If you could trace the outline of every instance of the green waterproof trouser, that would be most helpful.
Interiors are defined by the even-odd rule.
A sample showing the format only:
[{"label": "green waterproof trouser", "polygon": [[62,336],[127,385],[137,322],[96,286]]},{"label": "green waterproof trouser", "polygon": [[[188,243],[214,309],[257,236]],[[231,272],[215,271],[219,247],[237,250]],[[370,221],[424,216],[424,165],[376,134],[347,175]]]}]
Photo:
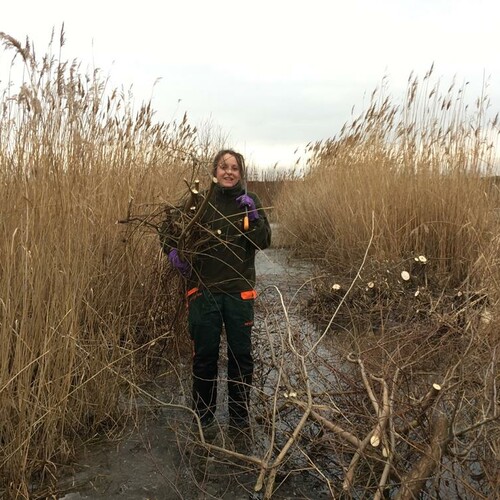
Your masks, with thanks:
[{"label": "green waterproof trouser", "polygon": [[214,293],[208,290],[192,291],[189,299],[189,331],[194,344],[193,369],[193,396],[194,408],[204,423],[212,420],[216,411],[218,363],[221,334],[224,325],[227,339],[228,371],[228,401],[230,420],[239,425],[248,422],[248,403],[253,371],[253,360],[251,352],[251,330],[253,325],[255,292],[229,293]]}]

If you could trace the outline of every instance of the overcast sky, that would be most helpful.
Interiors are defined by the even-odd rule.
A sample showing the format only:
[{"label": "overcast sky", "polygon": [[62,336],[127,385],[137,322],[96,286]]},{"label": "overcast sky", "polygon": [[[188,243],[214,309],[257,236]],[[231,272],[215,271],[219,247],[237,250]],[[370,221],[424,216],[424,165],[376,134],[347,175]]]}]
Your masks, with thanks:
[{"label": "overcast sky", "polygon": [[[485,75],[489,81],[493,107],[500,110],[500,2],[496,0],[301,0],[174,0],[145,0],[130,2],[123,0],[26,0],[4,3],[0,17],[0,30],[24,42],[26,35],[33,41],[39,55],[45,52],[53,27],[58,33],[64,21],[67,42],[62,57],[81,60],[83,70],[97,66],[110,77],[113,86],[131,87],[138,103],[152,98],[158,121],[181,119],[185,111],[193,125],[209,121],[229,136],[229,144],[244,153],[248,161],[262,166],[279,165],[286,166],[293,162],[306,143],[335,136],[346,121],[363,110],[371,93],[387,75],[391,93],[397,98],[402,94],[411,71],[423,76],[434,61],[436,77],[448,84],[455,75],[458,82],[470,81],[468,92],[471,98],[478,97]],[[0,63],[13,56],[1,49]],[[7,75],[0,74],[1,84],[5,83]]]}]

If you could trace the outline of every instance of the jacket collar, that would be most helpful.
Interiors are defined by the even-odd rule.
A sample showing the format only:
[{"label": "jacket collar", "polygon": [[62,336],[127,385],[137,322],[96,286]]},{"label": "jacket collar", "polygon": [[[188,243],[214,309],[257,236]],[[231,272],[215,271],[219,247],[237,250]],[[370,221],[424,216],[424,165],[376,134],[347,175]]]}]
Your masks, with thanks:
[{"label": "jacket collar", "polygon": [[243,190],[241,182],[239,181],[235,186],[227,188],[223,187],[221,187],[218,183],[215,187],[215,190],[220,194],[224,196],[231,197],[236,197],[236,196],[241,194]]}]

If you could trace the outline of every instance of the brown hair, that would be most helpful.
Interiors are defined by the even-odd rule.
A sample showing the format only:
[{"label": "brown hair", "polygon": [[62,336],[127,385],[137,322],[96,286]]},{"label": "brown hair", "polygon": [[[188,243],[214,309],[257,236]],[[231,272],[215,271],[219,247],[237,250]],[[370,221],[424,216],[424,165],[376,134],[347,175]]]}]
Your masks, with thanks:
[{"label": "brown hair", "polygon": [[222,158],[227,154],[231,155],[235,158],[239,168],[241,177],[243,180],[245,177],[245,164],[244,157],[239,153],[231,149],[223,149],[216,154],[213,160],[213,167],[212,174],[215,175],[217,167]]}]

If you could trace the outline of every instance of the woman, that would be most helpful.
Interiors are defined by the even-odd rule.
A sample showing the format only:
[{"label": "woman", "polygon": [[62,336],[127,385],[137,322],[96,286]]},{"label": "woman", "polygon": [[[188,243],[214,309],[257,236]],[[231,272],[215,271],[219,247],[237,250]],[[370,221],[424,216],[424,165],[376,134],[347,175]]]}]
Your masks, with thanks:
[{"label": "woman", "polygon": [[213,174],[217,181],[206,209],[201,217],[201,225],[216,236],[203,249],[192,256],[190,263],[182,261],[176,248],[172,248],[168,237],[162,238],[163,249],[168,253],[170,263],[188,278],[189,332],[194,344],[193,371],[193,398],[194,408],[201,420],[203,426],[209,426],[214,420],[216,408],[218,363],[221,334],[224,325],[228,347],[228,398],[230,425],[242,428],[249,427],[248,407],[250,387],[252,383],[253,361],[251,350],[251,331],[254,319],[255,281],[255,254],[257,250],[268,248],[271,240],[271,231],[269,223],[260,201],[254,193],[247,193],[242,184],[245,176],[244,156],[232,150],[226,149],[218,152],[213,161]]}]

